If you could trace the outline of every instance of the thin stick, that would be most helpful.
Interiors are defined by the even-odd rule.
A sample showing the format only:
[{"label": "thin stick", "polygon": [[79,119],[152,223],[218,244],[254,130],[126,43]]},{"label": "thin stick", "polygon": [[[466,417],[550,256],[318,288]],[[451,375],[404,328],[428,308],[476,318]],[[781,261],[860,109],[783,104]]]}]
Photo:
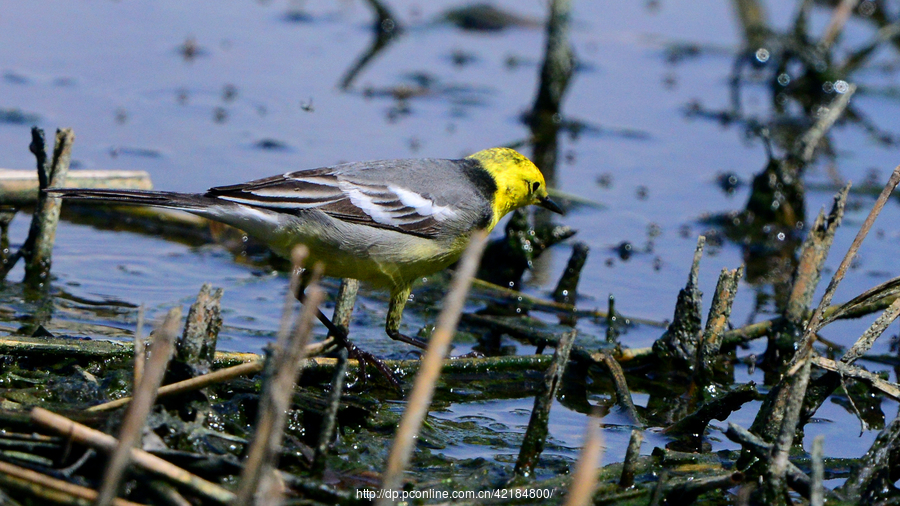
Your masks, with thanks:
[{"label": "thin stick", "polygon": [[108,506],[116,496],[131,456],[131,451],[138,443],[148,415],[156,399],[156,394],[165,373],[167,365],[174,351],[174,343],[181,320],[181,308],[174,308],[168,312],[165,320],[156,333],[149,350],[150,356],[146,371],[130,405],[122,425],[117,446],[110,456],[95,506]]},{"label": "thin stick", "polygon": [[844,112],[857,88],[856,84],[850,84],[847,91],[839,95],[828,105],[827,110],[808,131],[806,131],[799,141],[799,147],[802,147],[801,159],[805,165],[811,162],[816,148],[823,137]]},{"label": "thin stick", "polygon": [[[307,341],[320,304],[324,299],[324,291],[316,284],[321,276],[321,266],[317,265],[313,275],[313,281],[306,289],[303,310],[290,334],[280,336],[273,355],[275,373],[266,384],[260,403],[257,427],[241,474],[240,485],[233,505],[240,505],[256,504],[254,497],[260,485],[276,466],[287,416],[296,382],[304,362]],[[307,254],[306,248],[299,247],[294,250],[294,272],[298,272]]]},{"label": "thin stick", "polygon": [[[257,373],[263,369],[263,360],[255,360],[249,362],[218,370],[210,373],[160,387],[157,393],[157,397],[161,397],[198,390],[213,384],[220,383],[232,379]],[[99,412],[113,410],[127,405],[132,401],[132,397],[125,397],[90,407],[84,411]]]},{"label": "thin stick", "polygon": [[853,10],[859,2],[859,0],[842,0],[840,4],[834,9],[831,19],[819,44],[821,48],[826,49],[830,48],[839,34],[840,34],[844,26],[851,15]]},{"label": "thin stick", "polygon": [[[97,493],[95,490],[80,486],[39,473],[35,471],[23,468],[6,462],[0,461],[0,473],[22,480],[38,487],[50,489],[74,497],[90,501],[94,501],[97,497]],[[141,506],[141,504],[117,498],[112,503],[113,506]],[[33,492],[33,487],[21,487]]]},{"label": "thin stick", "polygon": [[[461,313],[471,281],[477,269],[480,257],[486,244],[487,233],[480,231],[473,235],[456,272],[437,323],[436,329],[431,338],[418,372],[389,455],[382,485],[383,490],[397,490],[402,483],[402,474],[410,461],[418,432],[429,408],[441,369],[443,360],[447,353]],[[376,504],[380,506],[389,506],[392,502],[384,496]]]},{"label": "thin stick", "polygon": [[[158,457],[138,448],[131,448],[131,458],[134,464],[156,475],[163,477],[185,489],[201,497],[215,502],[219,504],[228,504],[234,499],[234,494],[218,485],[207,481]],[[76,442],[108,452],[113,451],[119,442],[114,437],[81,424],[42,408],[36,407],[29,413],[32,421]]]},{"label": "thin stick", "polygon": [[589,416],[586,423],[584,441],[567,496],[565,506],[587,506],[591,501],[597,482],[598,475],[597,471],[603,451],[603,438],[599,427],[598,418],[594,416]]},{"label": "thin stick", "polygon": [[862,243],[893,191],[900,182],[900,166],[896,166],[888,182],[885,186],[853,241],[845,256],[840,264],[812,316],[807,324],[803,339],[792,361],[791,373],[802,366],[803,358],[810,352],[816,333],[820,327],[819,323],[825,310],[830,304],[837,287],[845,275]]},{"label": "thin stick", "polygon": [[900,400],[900,385],[885,380],[876,374],[870,372],[858,367],[841,362],[837,362],[823,357],[816,356],[811,359],[813,364],[826,370],[838,373],[842,376],[850,376],[867,382],[880,391],[896,400]]},{"label": "thin stick", "polygon": [[824,435],[819,435],[814,438],[811,455],[812,481],[810,495],[810,506],[823,506],[825,501],[824,486],[824,472],[823,449]]},{"label": "thin stick", "polygon": [[598,352],[599,358],[608,369],[612,377],[617,398],[617,404],[628,413],[634,424],[640,427],[647,426],[637,411],[630,393],[621,365],[607,352]]},{"label": "thin stick", "polygon": [[620,488],[631,488],[634,484],[634,479],[636,468],[636,461],[640,454],[640,449],[643,439],[643,432],[637,429],[633,429],[629,443],[626,452],[619,484]]},{"label": "thin stick", "polygon": [[335,367],[331,384],[331,391],[328,397],[328,404],[324,414],[322,423],[320,425],[320,432],[311,467],[315,475],[320,476],[325,466],[325,455],[331,442],[335,427],[346,376],[348,357],[348,353],[346,349],[342,349],[339,353],[337,366]]}]

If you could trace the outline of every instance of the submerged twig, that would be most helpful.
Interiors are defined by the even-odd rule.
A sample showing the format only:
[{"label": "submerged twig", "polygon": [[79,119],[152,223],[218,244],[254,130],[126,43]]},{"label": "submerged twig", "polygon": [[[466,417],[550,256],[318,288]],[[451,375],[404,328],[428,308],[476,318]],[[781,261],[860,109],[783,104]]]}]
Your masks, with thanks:
[{"label": "submerged twig", "polygon": [[609,371],[612,377],[616,393],[617,403],[628,415],[632,422],[638,427],[645,427],[646,425],[636,408],[633,402],[629,388],[625,379],[624,372],[619,364],[611,354],[604,352],[598,352],[599,358]]},{"label": "submerged twig", "polygon": [[[749,451],[758,458],[765,460],[769,458],[773,445],[767,442],[743,428],[731,422],[729,422],[725,435],[731,440],[742,445],[744,449]],[[785,468],[785,472],[788,485],[802,496],[806,498],[810,497],[812,487],[810,478],[794,464],[788,461]]]},{"label": "submerged twig", "polygon": [[[476,232],[472,237],[469,244],[460,261],[435,329],[423,358],[393,442],[382,481],[382,490],[398,490],[402,480],[402,475],[410,460],[418,432],[430,406],[437,380],[440,374],[443,360],[447,353],[460,316],[471,281],[478,267],[479,260],[486,244],[487,234],[483,232]],[[390,499],[383,497],[376,504],[383,506],[390,504]]]}]

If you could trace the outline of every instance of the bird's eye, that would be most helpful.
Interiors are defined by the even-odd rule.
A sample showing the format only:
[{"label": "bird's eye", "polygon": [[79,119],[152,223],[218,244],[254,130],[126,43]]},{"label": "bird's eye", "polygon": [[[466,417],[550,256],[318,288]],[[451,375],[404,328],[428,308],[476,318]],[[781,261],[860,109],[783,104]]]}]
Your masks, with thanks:
[{"label": "bird's eye", "polygon": [[536,182],[533,182],[531,191],[533,193],[537,192],[540,187],[540,182]]}]

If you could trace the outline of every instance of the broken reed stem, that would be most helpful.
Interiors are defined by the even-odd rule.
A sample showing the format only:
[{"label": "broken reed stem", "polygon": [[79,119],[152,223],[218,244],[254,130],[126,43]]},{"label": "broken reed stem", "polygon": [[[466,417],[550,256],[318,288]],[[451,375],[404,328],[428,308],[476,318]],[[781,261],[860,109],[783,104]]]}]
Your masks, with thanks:
[{"label": "broken reed stem", "polygon": [[[287,416],[290,407],[295,385],[304,363],[306,344],[321,304],[326,294],[317,284],[322,274],[322,267],[318,263],[314,269],[311,284],[305,289],[305,300],[302,311],[291,333],[287,336],[281,335],[272,355],[274,362],[274,376],[270,377],[266,383],[260,402],[257,426],[241,475],[237,495],[233,504],[242,506],[256,504],[255,496],[260,486],[276,468]],[[300,265],[307,255],[306,248],[297,247],[293,254],[295,271],[299,271]]]},{"label": "broken reed stem", "polygon": [[900,165],[898,165],[892,173],[887,183],[878,198],[832,278],[823,296],[808,323],[800,346],[791,363],[792,370],[802,366],[802,361],[812,348],[816,333],[820,328],[820,321],[825,310],[830,304],[837,287],[844,277],[865,238],[893,191],[900,182]]},{"label": "broken reed stem", "polygon": [[810,506],[824,506],[825,497],[824,488],[824,456],[823,451],[824,435],[819,435],[814,438],[812,445],[811,460],[811,478],[812,482],[809,500]]},{"label": "broken reed stem", "polygon": [[177,343],[174,362],[178,364],[180,370],[174,375],[183,378],[196,376],[208,373],[214,357],[218,333],[222,325],[221,306],[220,302],[223,292],[221,288],[214,289],[209,283],[204,283],[201,288],[196,299],[188,311],[183,332]]},{"label": "broken reed stem", "polygon": [[597,470],[600,464],[603,451],[603,438],[599,425],[599,417],[592,415],[587,416],[583,445],[576,465],[571,484],[568,490],[565,506],[586,506],[592,503],[592,499],[597,483],[598,474]]},{"label": "broken reed stem", "polygon": [[723,269],[719,277],[707,319],[706,326],[702,335],[697,355],[698,359],[696,370],[704,374],[711,374],[712,365],[719,353],[721,347],[723,335],[727,327],[729,318],[738,287],[738,283],[743,274],[743,266],[733,270]]},{"label": "broken reed stem", "polygon": [[331,390],[329,394],[327,407],[323,415],[323,420],[320,426],[320,432],[313,459],[312,468],[314,474],[320,476],[325,466],[325,457],[335,429],[341,398],[345,382],[348,360],[348,353],[346,349],[342,349],[338,356],[331,383]]},{"label": "broken reed stem", "polygon": [[616,361],[614,357],[605,352],[597,353],[599,359],[608,369],[613,379],[617,400],[617,404],[624,409],[635,425],[642,428],[647,426],[635,408],[625,376],[620,364]]},{"label": "broken reed stem", "polygon": [[900,400],[900,385],[885,380],[878,375],[870,372],[858,367],[841,362],[837,362],[820,356],[816,356],[811,359],[813,364],[828,371],[837,373],[842,377],[848,376],[854,378],[870,383],[873,387],[896,400]]},{"label": "broken reed stem", "polygon": [[806,316],[812,304],[816,288],[820,280],[825,261],[832,245],[836,231],[842,221],[850,185],[846,184],[834,197],[834,201],[831,210],[826,216],[823,208],[817,216],[802,245],[794,278],[784,317],[792,328],[802,328]]},{"label": "broken reed stem", "polygon": [[845,352],[840,361],[844,363],[849,364],[861,357],[870,350],[874,343],[900,314],[900,298],[898,298],[878,317],[853,345],[850,349]]},{"label": "broken reed stem", "polygon": [[543,450],[548,433],[549,414],[554,400],[559,389],[577,331],[572,330],[561,337],[555,351],[550,365],[544,374],[542,382],[538,386],[533,407],[514,470],[516,477],[527,478],[531,477],[538,460]]},{"label": "broken reed stem", "polygon": [[123,420],[117,446],[110,456],[95,506],[108,506],[116,496],[131,455],[131,451],[139,442],[146,419],[156,399],[156,392],[162,381],[168,363],[173,353],[175,340],[181,318],[181,308],[173,308],[168,313],[163,323],[156,332],[149,349],[150,358],[147,364],[146,371]]},{"label": "broken reed stem", "polygon": [[834,9],[828,25],[819,43],[819,47],[824,50],[830,49],[836,39],[843,29],[843,28],[859,1],[860,0],[842,0]]},{"label": "broken reed stem", "polygon": [[[56,494],[60,494],[67,498],[76,498],[88,501],[95,501],[98,495],[95,490],[77,485],[39,473],[35,471],[17,466],[0,460],[0,474],[13,480],[0,479],[4,487],[21,489],[36,497],[54,502],[62,502],[66,500]],[[112,501],[112,506],[141,506],[141,504],[117,498]]]},{"label": "broken reed stem", "polygon": [[[434,332],[429,342],[416,377],[392,445],[382,483],[382,490],[398,490],[402,482],[402,475],[411,458],[418,432],[430,406],[436,384],[441,371],[443,360],[447,353],[461,313],[471,281],[476,273],[481,255],[486,244],[487,234],[481,230],[472,235],[469,246],[463,254],[447,295]],[[390,500],[383,496],[376,504],[380,506],[387,506],[391,504]]]},{"label": "broken reed stem", "polygon": [[[338,291],[333,315],[332,322],[338,329],[343,330],[346,336],[349,331],[349,327],[353,310],[357,296],[359,287],[359,281],[351,278],[342,278],[340,284]],[[329,337],[334,337],[329,334]]]},{"label": "broken reed stem", "polygon": [[[221,504],[230,504],[234,497],[233,493],[220,486],[205,480],[193,474],[139,448],[131,448],[131,459],[133,464],[153,474],[164,478],[184,489],[188,490],[202,498]],[[78,423],[42,408],[34,407],[30,413],[30,419],[37,424],[52,430],[61,436],[75,442],[107,452],[112,452],[118,444],[116,438]]]},{"label": "broken reed stem", "polygon": [[[35,209],[28,235],[24,245],[25,273],[24,282],[33,286],[39,286],[48,280],[51,265],[52,251],[62,203],[61,199],[52,197],[41,191]],[[64,186],[69,168],[74,134],[71,128],[57,130],[52,158],[49,167],[45,158],[38,156],[39,185],[41,189]],[[44,149],[44,132],[33,127],[32,134],[34,151]],[[45,172],[44,177],[39,176],[41,171]]]},{"label": "broken reed stem", "polygon": [[624,459],[622,471],[619,482],[619,487],[624,488],[629,488],[634,486],[634,482],[637,460],[640,455],[640,449],[643,439],[643,432],[637,429],[633,429],[631,435]]},{"label": "broken reed stem", "polygon": [[812,161],[815,150],[821,140],[841,115],[849,104],[850,99],[855,92],[857,88],[855,84],[850,84],[846,92],[837,96],[827,107],[824,113],[818,119],[814,125],[800,138],[799,143],[802,148],[801,158],[803,165],[807,165]]},{"label": "broken reed stem", "polygon": [[799,422],[810,374],[811,360],[805,360],[802,366],[794,376],[790,391],[788,403],[785,408],[780,431],[773,446],[770,461],[766,471],[767,482],[764,486],[767,500],[783,502],[784,493],[787,484],[785,479],[790,448],[792,447]]}]

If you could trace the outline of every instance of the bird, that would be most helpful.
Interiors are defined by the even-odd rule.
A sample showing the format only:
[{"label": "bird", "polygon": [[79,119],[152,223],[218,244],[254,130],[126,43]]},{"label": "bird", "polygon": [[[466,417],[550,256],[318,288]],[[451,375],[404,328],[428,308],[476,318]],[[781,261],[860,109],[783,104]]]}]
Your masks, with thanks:
[{"label": "bird", "polygon": [[[214,187],[201,194],[143,190],[52,188],[46,190],[50,195],[72,200],[178,209],[238,228],[267,244],[277,254],[289,259],[293,248],[301,243],[308,248],[307,266],[322,261],[326,277],[353,278],[391,291],[384,332],[392,339],[423,347],[423,342],[400,332],[402,313],[415,280],[439,271],[458,260],[475,230],[491,231],[507,213],[532,204],[563,215],[563,209],[550,199],[543,174],[528,158],[511,148],[497,147],[476,152],[462,159],[396,159],[346,163],[291,172],[238,184]],[[333,335],[341,333],[320,311],[319,317]]]}]

